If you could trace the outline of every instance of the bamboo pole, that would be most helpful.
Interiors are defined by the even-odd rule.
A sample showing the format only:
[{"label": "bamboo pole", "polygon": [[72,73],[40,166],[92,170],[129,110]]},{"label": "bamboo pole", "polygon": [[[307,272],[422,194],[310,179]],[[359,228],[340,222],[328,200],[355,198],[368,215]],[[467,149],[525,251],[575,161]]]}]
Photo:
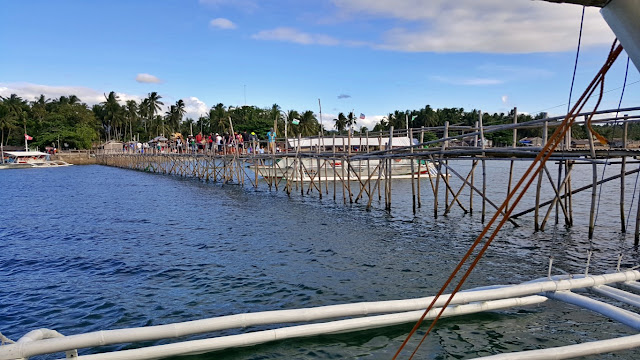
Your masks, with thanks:
[{"label": "bamboo pole", "polygon": [[[514,161],[513,158],[510,162],[510,167],[508,183],[507,192],[507,196],[511,191],[514,168]],[[512,148],[516,149],[517,137],[517,128],[514,127],[513,131],[512,142]],[[513,122],[514,126],[517,125],[517,107],[515,107],[514,110]],[[508,198],[505,202],[505,208],[509,208]]]},{"label": "bamboo pole", "polygon": [[[535,221],[535,230],[536,232],[540,230],[539,216],[540,198],[542,180],[543,176],[542,172],[539,172],[536,190],[535,211],[534,219]],[[546,146],[548,138],[548,122],[544,122],[543,129],[543,137],[542,142],[543,146]]]},{"label": "bamboo pole", "polygon": [[634,238],[634,246],[638,247],[640,240],[640,195],[638,198],[638,203],[637,208],[635,225]]},{"label": "bamboo pole", "polygon": [[336,186],[337,170],[335,166],[336,158],[336,157],[335,134],[334,132],[332,139],[332,150],[333,154],[332,159],[333,179],[333,197],[334,203],[336,200]]},{"label": "bamboo pole", "polygon": [[[474,193],[473,188],[474,184],[475,170],[471,173],[471,186],[469,198],[470,204],[469,210],[472,215],[473,212],[473,201]],[[479,128],[479,122],[477,121],[476,120],[474,130],[476,133],[476,135],[474,135],[474,148],[478,148],[478,137],[477,133]],[[473,164],[473,166],[477,165],[478,161],[477,159],[474,159]]]},{"label": "bamboo pole", "polygon": [[[412,155],[410,159],[411,163],[411,181],[412,201],[412,205],[413,213],[415,216],[416,212],[416,200],[415,181],[415,177],[414,164],[415,160]],[[413,130],[414,129],[410,128],[408,130],[409,134],[409,138],[412,145],[413,145]],[[413,155],[414,150],[412,146],[409,154]]]},{"label": "bamboo pole", "polygon": [[[620,181],[621,179],[620,188],[620,209],[621,231],[623,234],[626,233],[625,218],[624,202],[625,184],[625,177],[621,175]],[[626,151],[627,147],[628,123],[627,124],[626,120],[623,127],[623,147]],[[625,155],[622,158],[621,170],[621,174],[624,174],[626,169],[626,161],[627,159]]]},{"label": "bamboo pole", "polygon": [[[448,161],[444,156],[444,155],[449,143],[446,139],[443,143],[442,152],[442,156],[441,161],[444,161],[445,167],[445,175],[443,178],[443,183],[444,181],[446,187],[449,188],[448,179],[449,174],[448,169]],[[446,121],[445,124],[444,133],[444,137],[445,139],[449,137],[449,121]],[[446,190],[444,196],[445,200],[445,204],[448,204],[449,194],[448,190],[447,192]]]},{"label": "bamboo pole", "polygon": [[[593,183],[591,199],[591,203],[589,219],[589,224],[588,239],[591,240],[593,239],[595,224],[595,214],[597,199],[597,189],[596,185],[597,181],[597,164],[593,161],[592,168],[592,183]],[[596,155],[594,142],[592,132],[587,132],[590,148],[591,158],[596,161]]]},{"label": "bamboo pole", "polygon": [[[481,223],[485,223],[486,209],[486,164],[485,155],[483,151],[481,163],[482,165],[482,182],[483,180],[482,189],[482,197],[483,201],[482,202]],[[482,150],[485,150],[486,144],[486,140],[484,136],[484,129],[482,117],[482,112],[483,111],[479,110],[479,120],[480,132],[481,146]]]},{"label": "bamboo pole", "polygon": [[[417,194],[418,208],[421,208],[421,168],[422,160],[418,160],[418,168],[417,189]],[[421,127],[420,132],[420,143],[424,143],[424,130],[423,132],[424,127]],[[430,176],[428,165],[425,162],[425,166],[427,170],[427,174]]]},{"label": "bamboo pole", "polygon": [[[390,212],[391,211],[391,207],[392,175],[392,159],[388,158],[388,165],[386,182],[387,186],[386,185],[387,191],[387,203],[386,210]],[[390,127],[389,148],[389,152],[393,154],[393,145],[394,127],[392,126]]]},{"label": "bamboo pole", "polygon": [[301,196],[304,196],[304,185],[303,181],[304,177],[303,167],[302,160],[301,139],[301,135],[299,132],[298,137],[298,145],[299,149],[298,160],[299,166],[300,180],[300,184]]}]

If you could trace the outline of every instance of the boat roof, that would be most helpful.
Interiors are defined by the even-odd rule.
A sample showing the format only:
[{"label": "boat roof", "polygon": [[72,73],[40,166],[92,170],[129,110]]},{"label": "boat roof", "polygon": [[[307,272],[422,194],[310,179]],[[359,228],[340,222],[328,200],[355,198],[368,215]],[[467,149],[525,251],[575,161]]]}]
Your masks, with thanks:
[{"label": "boat roof", "polygon": [[[337,137],[335,138],[303,138],[300,140],[301,148],[321,145],[322,146],[337,146],[341,147],[348,146],[349,142],[349,137]],[[351,146],[386,146],[389,141],[388,137],[379,138],[375,137],[368,138],[364,137],[351,137],[350,142]],[[405,147],[413,145],[409,137],[393,137],[393,147]],[[298,139],[294,138],[292,139],[288,139],[289,147],[296,147],[298,144]]]},{"label": "boat roof", "polygon": [[35,156],[39,156],[48,155],[47,153],[36,151],[6,151],[3,153],[16,157]]}]

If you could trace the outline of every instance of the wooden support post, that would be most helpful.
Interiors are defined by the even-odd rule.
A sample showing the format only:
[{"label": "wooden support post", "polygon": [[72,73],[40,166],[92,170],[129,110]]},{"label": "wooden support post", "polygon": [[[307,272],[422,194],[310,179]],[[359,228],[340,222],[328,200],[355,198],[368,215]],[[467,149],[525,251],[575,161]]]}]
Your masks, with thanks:
[{"label": "wooden support post", "polygon": [[320,143],[321,137],[320,139],[321,134],[319,132],[318,135],[318,141],[316,162],[317,168],[316,175],[318,178],[318,185],[319,199],[322,199],[322,180],[321,171],[320,156],[319,158],[320,152]]},{"label": "wooden support post", "polygon": [[[415,177],[414,164],[415,160],[413,156],[410,157],[411,165],[411,179],[412,201],[412,205],[413,213],[415,216],[416,212],[416,200],[415,181]],[[413,130],[414,129],[410,128],[408,129],[409,133],[409,137],[411,144],[410,153],[412,156],[414,151],[413,146]]]},{"label": "wooden support post", "polygon": [[[485,223],[486,209],[486,179],[487,181],[486,174],[486,160],[484,160],[485,154],[486,153],[482,152],[482,161],[481,159],[482,167],[482,176],[483,180],[482,191],[482,200],[483,198],[482,204],[481,223]],[[483,111],[479,110],[479,120],[480,134],[481,146],[482,150],[485,150],[486,144],[486,140],[484,136],[484,130],[482,116],[482,112]]]},{"label": "wooden support post", "polygon": [[332,159],[333,177],[333,197],[334,203],[336,200],[336,186],[337,170],[335,166],[336,158],[336,151],[335,136],[335,132],[333,135],[332,149],[333,153]]},{"label": "wooden support post", "polygon": [[[536,189],[535,212],[534,218],[535,220],[535,230],[536,232],[540,230],[539,216],[540,198],[541,187],[543,175],[542,168],[539,173],[537,185]],[[546,146],[547,141],[548,137],[548,122],[544,121],[542,143],[543,147]]]},{"label": "wooden support post", "polygon": [[[422,159],[419,159],[418,164],[418,168],[417,189],[417,194],[418,208],[421,208],[421,171]],[[420,132],[420,141],[421,145],[424,141],[424,127],[421,127]],[[425,165],[427,172],[428,175],[430,176],[428,165],[425,159]]]},{"label": "wooden support post", "polygon": [[637,208],[635,225],[634,238],[634,246],[638,247],[640,240],[640,195],[638,198],[638,203]]},{"label": "wooden support post", "polygon": [[[391,202],[392,180],[392,164],[393,160],[390,156],[387,161],[388,163],[386,183],[387,194],[386,198],[387,202],[386,210],[390,212],[391,210]],[[390,127],[389,144],[389,154],[393,154],[393,145],[394,127],[392,126]]]},{"label": "wooden support post", "polygon": [[[471,185],[469,197],[470,206],[469,207],[469,211],[472,215],[473,211],[473,201],[474,193],[473,189],[474,185],[475,170],[471,171],[471,176],[470,181]],[[478,134],[474,135],[474,148],[478,147]],[[474,131],[477,133],[479,129],[479,122],[477,121],[475,122]],[[475,167],[478,163],[478,159],[473,161],[472,169],[475,169]]]},{"label": "wooden support post", "polygon": [[298,145],[299,149],[298,160],[299,166],[300,180],[300,184],[301,196],[304,196],[304,182],[303,184],[304,176],[303,167],[302,163],[301,144],[301,134],[298,134]]},{"label": "wooden support post", "polygon": [[589,221],[588,239],[591,240],[593,239],[595,224],[595,215],[597,200],[597,185],[596,187],[597,179],[597,165],[595,161],[596,159],[595,147],[592,132],[587,132],[590,148],[591,157],[593,161],[592,166],[592,181],[593,185],[592,190],[591,203]]},{"label": "wooden support post", "polygon": [[[441,161],[444,161],[444,165],[448,165],[448,161],[444,155],[446,150],[448,146],[448,140],[444,140],[442,147],[442,150]],[[444,139],[449,137],[449,121],[445,121],[444,135]],[[446,186],[448,187],[448,166],[445,166],[445,177],[444,175],[443,180],[446,184],[447,182]],[[445,204],[448,204],[449,200],[449,192],[445,190]]]},{"label": "wooden support post", "polygon": [[[626,232],[625,219],[624,198],[625,188],[625,177],[621,175],[620,192],[620,211],[621,227],[621,231],[623,234]],[[627,144],[628,124],[626,121],[626,114],[625,116],[625,120],[623,128],[623,148],[627,151]],[[626,156],[622,156],[621,173],[622,175],[626,172]]]},{"label": "wooden support post", "polygon": [[[514,161],[513,158],[510,162],[510,167],[508,183],[507,192],[507,197],[511,192],[512,182],[513,178],[514,166]],[[512,148],[516,149],[517,139],[517,128],[514,127],[513,131],[512,140]],[[514,108],[513,123],[515,125],[517,125],[517,107]],[[505,206],[505,210],[509,209],[508,197],[505,201],[506,205]]]}]

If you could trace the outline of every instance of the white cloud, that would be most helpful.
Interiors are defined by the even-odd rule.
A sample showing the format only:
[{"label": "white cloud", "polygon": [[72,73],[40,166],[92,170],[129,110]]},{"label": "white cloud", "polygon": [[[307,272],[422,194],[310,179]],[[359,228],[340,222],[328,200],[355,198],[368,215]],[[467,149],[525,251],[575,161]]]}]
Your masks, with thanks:
[{"label": "white cloud", "polygon": [[[376,17],[403,21],[406,25],[388,29],[382,33],[382,42],[374,47],[381,49],[416,52],[463,52],[510,53],[553,52],[575,50],[580,22],[581,6],[566,4],[553,4],[542,1],[464,0],[398,0],[391,2],[384,0],[332,0],[340,12],[339,16],[355,18],[364,14]],[[613,41],[614,35],[599,14],[597,8],[586,8],[582,42],[582,46],[609,44]]]},{"label": "white cloud", "polygon": [[329,36],[320,34],[311,34],[303,32],[293,28],[285,27],[281,27],[270,30],[264,30],[252,35],[252,38],[259,40],[266,40],[290,42],[306,45],[316,44],[321,45],[331,45],[335,46],[340,44],[339,40]]},{"label": "white cloud", "polygon": [[[382,115],[374,115],[372,116],[366,115],[365,119],[360,119],[359,116],[356,120],[355,130],[359,130],[363,126],[367,127],[370,132],[376,124],[382,119],[386,117]],[[327,131],[335,130],[335,124],[334,120],[339,116],[337,114],[327,113],[322,113],[322,124]],[[315,114],[319,121],[320,121],[319,115],[317,113]]]},{"label": "white cloud", "polygon": [[501,98],[503,104],[506,104],[508,101],[508,97],[507,95],[503,95]]},{"label": "white cloud", "polygon": [[366,126],[367,127],[370,132],[376,124],[381,120],[387,116],[381,115],[375,115],[371,116],[367,115],[364,119],[357,119],[356,127],[359,129],[364,126]]},{"label": "white cloud", "polygon": [[224,18],[217,18],[210,21],[210,26],[222,29],[233,29],[237,28],[236,24],[229,20]]},{"label": "white cloud", "polygon": [[[28,101],[32,101],[38,98],[42,93],[47,98],[55,99],[63,96],[76,95],[83,102],[91,106],[105,101],[105,97],[108,93],[85,87],[75,86],[54,86],[26,83],[0,83],[0,96],[6,97],[15,94]],[[182,99],[185,103],[186,117],[190,117],[196,119],[201,115],[207,114],[209,109],[205,103],[196,97],[187,97]],[[139,95],[116,92],[120,104],[124,105],[127,100],[134,100],[139,103],[148,95]],[[158,114],[163,115],[174,103],[168,100],[170,96],[164,96],[161,100],[164,104]]]},{"label": "white cloud", "polygon": [[192,118],[196,120],[201,116],[208,114],[209,108],[205,103],[196,97],[189,97],[181,99],[185,102],[185,118]]},{"label": "white cloud", "polygon": [[142,83],[162,83],[162,80],[158,78],[155,76],[145,73],[138,73],[136,77],[135,81]]},{"label": "white cloud", "polygon": [[19,96],[28,101],[34,100],[42,94],[49,98],[59,98],[62,96],[76,95],[81,101],[91,105],[102,102],[105,98],[103,93],[89,88],[78,86],[54,86],[26,83],[0,83],[0,96],[9,96],[14,93]]}]

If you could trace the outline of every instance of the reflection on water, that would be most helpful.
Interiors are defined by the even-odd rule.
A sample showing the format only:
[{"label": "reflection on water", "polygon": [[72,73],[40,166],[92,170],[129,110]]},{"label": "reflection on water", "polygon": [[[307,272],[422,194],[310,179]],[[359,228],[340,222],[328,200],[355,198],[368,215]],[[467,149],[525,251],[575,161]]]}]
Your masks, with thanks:
[{"label": "reflection on water", "polygon": [[[4,204],[0,222],[2,290],[0,294],[0,332],[15,340],[30,330],[45,327],[69,334],[98,330],[162,324],[246,312],[417,297],[434,294],[480,231],[481,199],[476,195],[472,215],[454,207],[450,215],[433,220],[433,196],[428,181],[422,180],[422,207],[413,217],[410,180],[394,182],[392,215],[384,213],[384,201],[373,200],[374,210],[366,212],[363,204],[343,205],[341,191],[335,204],[331,192],[320,201],[314,193],[304,197],[269,191],[265,185],[258,190],[98,166],[76,166],[58,169],[8,170],[0,173],[0,203]],[[545,232],[533,233],[532,214],[521,218],[519,229],[507,224],[464,288],[499,283],[515,283],[545,276],[549,257],[553,255],[556,271],[583,272],[588,249],[592,248],[591,271],[597,273],[615,269],[618,253],[624,252],[623,267],[638,264],[638,250],[632,247],[633,234],[620,235],[618,183],[604,186],[595,238],[590,244],[587,234],[590,192],[573,197],[574,227],[568,230],[551,222]],[[467,358],[507,351],[564,345],[574,342],[608,338],[633,331],[595,315],[564,304],[550,302],[522,309],[510,309],[442,321],[420,351],[428,359]],[[411,325],[281,342],[191,357],[195,359],[369,358],[388,360],[399,346]],[[489,197],[498,205],[505,196],[509,163],[489,164]],[[590,181],[590,168],[576,168],[574,188]],[[627,211],[631,203],[635,177],[627,179]],[[598,358],[635,359],[632,351]],[[471,164],[461,162],[454,165],[464,177]],[[461,182],[452,176],[452,187],[457,190]],[[620,169],[610,165],[606,173],[616,174]],[[444,190],[440,197],[440,214],[444,209]],[[519,174],[529,163],[516,163]],[[532,205],[532,192],[521,209]],[[468,188],[460,199],[468,205]],[[232,329],[222,334],[239,333]]]}]

